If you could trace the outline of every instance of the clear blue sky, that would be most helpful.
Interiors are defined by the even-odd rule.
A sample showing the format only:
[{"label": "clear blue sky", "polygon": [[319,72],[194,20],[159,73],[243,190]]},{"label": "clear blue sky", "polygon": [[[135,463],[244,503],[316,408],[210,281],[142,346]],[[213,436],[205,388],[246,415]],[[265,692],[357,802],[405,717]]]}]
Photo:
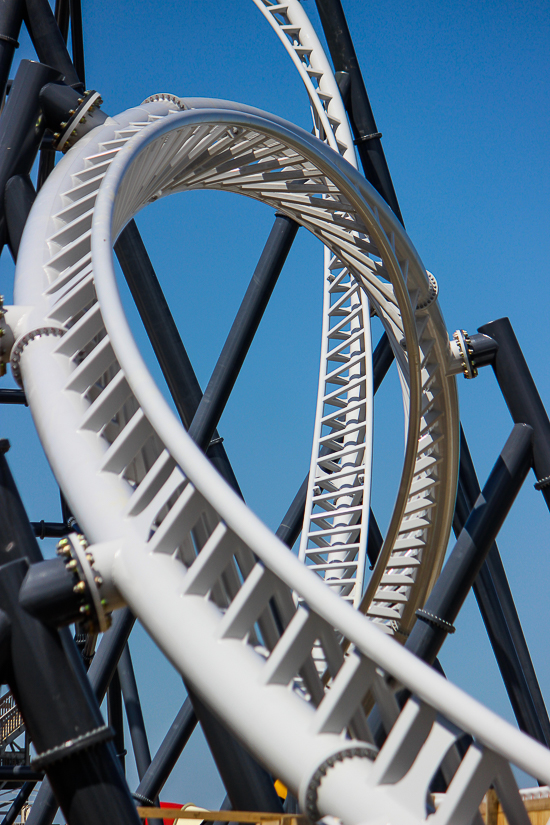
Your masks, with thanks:
[{"label": "clear blue sky", "polygon": [[[544,401],[550,404],[550,376],[546,365],[550,331],[548,123],[549,116],[548,69],[549,18],[547,4],[538,0],[505,2],[343,1],[408,232],[425,264],[438,277],[441,304],[450,333],[459,327],[474,333],[479,325],[506,314],[510,317]],[[290,59],[251,0],[228,4],[137,1],[131,5],[83,0],[87,85],[103,94],[105,111],[115,114],[157,92],[232,99],[271,111],[309,129],[308,101]],[[247,502],[275,529],[308,468],[315,403],[320,339],[322,253],[320,246],[301,230],[220,427]],[[270,209],[234,196],[198,192],[157,203],[139,217],[138,223],[204,389],[274,218]],[[544,693],[550,698],[550,660],[547,654],[550,567],[548,513],[530,477],[498,541]],[[513,718],[475,603],[470,598],[441,657],[449,677],[505,716]],[[59,518],[57,494],[25,408],[3,408],[1,434],[12,441],[10,461],[32,520]],[[485,480],[512,425],[490,370],[471,383],[459,378],[462,417],[480,480]],[[131,638],[154,750],[184,697],[180,681],[141,630]],[[388,520],[397,482],[403,426],[395,376],[390,376],[377,402],[374,507],[382,525]],[[198,735],[166,788],[165,799],[216,806],[224,794]],[[2,257],[3,292],[9,302],[13,267],[6,252]],[[305,0],[304,7],[319,31],[314,0]],[[25,35],[17,58],[34,56]]]}]

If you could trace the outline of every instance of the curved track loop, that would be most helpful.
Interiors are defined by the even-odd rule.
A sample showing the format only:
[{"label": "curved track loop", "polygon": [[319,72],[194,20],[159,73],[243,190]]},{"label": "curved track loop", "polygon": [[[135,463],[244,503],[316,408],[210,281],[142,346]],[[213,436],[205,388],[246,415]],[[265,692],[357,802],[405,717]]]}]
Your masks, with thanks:
[{"label": "curved track loop", "polygon": [[[432,339],[440,337],[429,358],[429,368],[422,371],[421,415],[430,412],[425,429],[431,436],[418,442],[417,467],[402,523],[397,531],[396,513],[367,591],[364,595],[372,462],[373,410],[371,345],[368,300],[343,262],[325,248],[324,296],[321,365],[309,485],[299,555],[338,593],[404,640],[413,625],[416,607],[423,604],[440,571],[450,533],[456,477],[456,393],[441,388],[445,382],[447,337],[436,305],[428,307],[429,327],[422,318],[417,334],[430,348]],[[337,83],[328,60],[311,23],[298,0],[278,4],[268,0],[253,0],[275,31],[298,70],[310,99],[315,133],[357,168],[353,139]],[[412,567],[404,568],[391,551],[403,548],[408,540]],[[406,410],[409,402],[408,372],[400,370]],[[443,415],[451,425],[436,421]],[[411,481],[404,476],[401,487]]]},{"label": "curved track loop", "polygon": [[[330,244],[374,294],[391,332],[404,336],[411,362],[423,358],[400,267],[408,271],[409,285],[426,297],[425,273],[410,244],[378,197],[351,167],[311,137],[263,114],[211,109],[171,114],[178,101],[162,98],[112,119],[68,153],[43,187],[32,210],[21,245],[16,276],[16,301],[29,307],[21,319],[14,348],[32,413],[54,472],[90,539],[109,605],[124,600],[201,697],[252,752],[291,788],[312,818],[331,813],[347,823],[470,823],[485,790],[494,782],[510,822],[527,822],[507,760],[550,783],[550,753],[436,674],[333,593],[277,540],[223,481],[174,417],[148,372],[128,328],[114,277],[112,244],[125,224],[144,204],[172,191],[209,186],[243,192],[284,209]],[[436,815],[430,816],[428,789],[433,774],[452,757],[456,772]],[[378,754],[362,706],[375,700],[389,736]],[[326,695],[311,656],[315,643],[320,644],[333,680]],[[453,746],[463,729],[476,738],[462,760]],[[414,694],[400,712],[394,693],[403,684]],[[415,408],[420,382],[411,381],[411,409]],[[392,311],[398,301],[404,301],[403,326]],[[353,647],[345,658],[338,642],[343,635]],[[276,604],[281,628],[274,627],[269,606]],[[419,429],[422,423],[411,413],[408,426]],[[301,605],[296,607],[291,592],[299,593]],[[407,357],[401,353],[401,369],[407,370]]]}]

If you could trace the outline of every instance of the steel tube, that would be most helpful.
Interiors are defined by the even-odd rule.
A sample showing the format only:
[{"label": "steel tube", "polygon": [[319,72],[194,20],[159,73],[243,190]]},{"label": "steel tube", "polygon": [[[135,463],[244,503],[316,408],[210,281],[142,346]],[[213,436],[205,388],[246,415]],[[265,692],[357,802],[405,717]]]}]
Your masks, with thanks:
[{"label": "steel tube", "polygon": [[2,821],[0,825],[13,825],[16,819],[19,815],[23,807],[29,798],[36,784],[36,781],[28,781],[22,786],[20,790]]},{"label": "steel tube", "polygon": [[128,643],[122,653],[117,670],[123,697],[138,775],[140,782],[151,764],[151,757],[140,700]]},{"label": "steel tube", "polygon": [[537,480],[537,488],[541,490],[547,505],[550,510],[550,422],[509,319],[502,318],[479,327],[479,332],[489,336],[495,340],[498,346],[492,362],[494,373],[514,423],[525,423],[533,428],[533,467]]},{"label": "steel tube", "polygon": [[85,88],[85,73],[84,50],[82,23],[82,13],[80,0],[69,0],[70,6],[71,33],[72,49],[72,61],[79,79]]},{"label": "steel tube", "polygon": [[123,773],[125,773],[125,761],[126,751],[124,745],[124,731],[122,695],[120,681],[118,675],[118,671],[115,671],[107,691],[107,702],[108,718],[109,724],[114,731],[114,737],[113,742],[116,755]]},{"label": "steel tube", "polygon": [[[166,381],[182,423],[188,429],[202,399],[202,391],[180,336],[159,282],[157,278],[135,222],[131,221],[118,238],[114,249]],[[237,492],[242,495],[221,440],[207,451],[208,456],[218,471]]]},{"label": "steel tube", "polygon": [[274,224],[221,353],[189,429],[189,434],[202,450],[206,450],[212,438],[240,371],[295,237],[298,229],[298,223],[283,215],[277,215]]},{"label": "steel tube", "polygon": [[63,76],[67,84],[80,89],[84,87],[78,76],[70,57],[62,34],[58,26],[53,12],[47,0],[26,0],[26,11],[24,19],[36,52],[40,61],[58,70]]},{"label": "steel tube", "polygon": [[[67,820],[74,825],[98,825],[104,821],[104,811],[108,805],[119,822],[138,825],[139,821],[129,791],[119,770],[113,748],[98,705],[86,676],[79,653],[68,630],[47,627],[24,610],[19,602],[19,590],[31,564],[41,561],[42,557],[24,510],[4,455],[6,445],[4,441],[4,451],[0,456],[0,496],[7,509],[0,508],[0,601],[4,617],[9,621],[10,644],[5,675],[36,751],[34,766],[38,769],[44,768]],[[89,737],[89,744],[77,747],[74,742]]]},{"label": "steel tube", "polygon": [[18,46],[18,39],[23,18],[24,7],[25,5],[24,0],[4,0],[0,6],[0,34],[4,36],[0,40],[0,101],[3,101],[15,50]]},{"label": "steel tube", "polygon": [[189,697],[187,697],[176,717],[169,729],[152,761],[141,780],[136,792],[149,800],[153,800],[158,796],[174,767],[197,724],[197,718]]},{"label": "steel tube", "polygon": [[40,89],[48,83],[63,79],[59,72],[49,66],[27,60],[23,60],[19,66],[6,104],[0,117],[0,245],[6,242],[6,224],[4,200],[6,184],[13,175],[29,175],[35,159],[45,127],[40,108],[39,97]]},{"label": "steel tube", "polygon": [[[474,583],[473,588],[510,701],[520,728],[545,745],[550,747],[550,721],[526,642],[497,545],[493,543]],[[480,492],[479,485],[465,436],[461,429],[461,453],[458,492],[453,528],[458,536],[466,521]]]},{"label": "steel tube", "polygon": [[0,389],[0,404],[16,404],[23,405],[27,406],[27,403],[24,391],[20,389]]},{"label": "steel tube", "polygon": [[510,508],[522,485],[532,462],[532,428],[525,424],[516,424],[513,429],[498,459],[461,532],[453,550],[423,609],[416,614],[423,620],[416,622],[405,646],[409,650],[428,663],[432,664],[449,632],[454,630],[453,624]]},{"label": "steel tube", "polygon": [[23,230],[36,196],[36,192],[28,174],[12,176],[6,183],[4,197],[7,227],[7,241],[14,261],[16,261]]},{"label": "steel tube", "polygon": [[343,100],[349,117],[357,148],[366,178],[386,201],[399,220],[403,223],[401,213],[380,139],[381,135],[378,131],[353,44],[343,9],[340,0],[315,0],[336,73],[346,73],[349,78],[349,88],[346,78],[340,75],[340,87],[344,91]]}]

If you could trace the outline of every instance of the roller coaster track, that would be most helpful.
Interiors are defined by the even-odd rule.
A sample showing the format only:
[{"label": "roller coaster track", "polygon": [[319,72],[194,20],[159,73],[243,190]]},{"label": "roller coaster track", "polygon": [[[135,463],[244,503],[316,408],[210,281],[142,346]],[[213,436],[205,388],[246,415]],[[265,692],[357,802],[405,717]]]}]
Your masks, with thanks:
[{"label": "roller coaster track", "polygon": [[[12,349],[12,369],[23,386],[46,454],[72,509],[90,541],[100,596],[107,610],[126,602],[193,688],[256,757],[293,790],[312,820],[329,813],[348,823],[471,823],[487,787],[495,785],[509,822],[528,823],[508,761],[550,783],[550,753],[438,675],[335,594],[282,545],[220,477],[182,427],[152,379],[128,327],[116,284],[112,246],[125,225],[144,205],[172,193],[202,188],[240,193],[269,204],[305,226],[328,246],[367,293],[389,332],[410,396],[405,472],[418,487],[406,489],[401,510],[425,511],[424,487],[436,486],[418,465],[417,443],[424,439],[426,467],[438,462],[427,446],[435,447],[436,422],[443,418],[438,395],[422,408],[423,386],[443,334],[426,337],[424,331],[440,323],[440,317],[426,312],[431,293],[425,270],[400,224],[375,192],[350,164],[315,138],[281,120],[246,107],[160,95],[92,130],[65,156],[42,187],[27,222],[18,257],[14,305],[6,314],[16,339]],[[435,814],[429,792],[430,780],[451,754],[454,774]],[[405,547],[391,545],[392,562],[397,576],[414,567],[415,546],[409,539]],[[364,708],[375,701],[388,736],[378,752]],[[332,680],[326,693],[311,656],[315,643],[320,645]],[[473,737],[462,758],[453,746],[465,732]],[[401,687],[412,694],[401,710],[395,694]],[[441,376],[447,356],[443,352],[433,372]],[[453,392],[453,382],[442,382],[439,395]],[[338,640],[343,636],[351,646],[345,657]],[[280,626],[274,625],[271,605],[275,604]]]},{"label": "roller coaster track", "polygon": [[[301,559],[320,574],[334,590],[404,640],[414,623],[416,607],[423,605],[441,569],[451,527],[457,476],[457,401],[454,379],[447,377],[448,339],[437,304],[435,280],[430,276],[431,291],[420,300],[412,295],[418,339],[422,350],[419,404],[423,421],[413,472],[406,464],[389,532],[365,593],[366,552],[370,503],[373,416],[372,361],[368,299],[344,261],[325,249],[322,346],[319,385],[309,483],[299,554]],[[267,0],[253,0],[273,28],[297,68],[310,99],[315,134],[356,167],[355,149],[340,91],[329,62],[310,21],[298,0],[276,3]],[[388,332],[395,354],[401,353],[402,335],[391,325],[394,317],[401,328],[400,306],[392,306],[392,319],[378,293],[369,296]],[[410,399],[408,368],[399,368],[406,408]],[[403,557],[411,559],[404,567]]]}]

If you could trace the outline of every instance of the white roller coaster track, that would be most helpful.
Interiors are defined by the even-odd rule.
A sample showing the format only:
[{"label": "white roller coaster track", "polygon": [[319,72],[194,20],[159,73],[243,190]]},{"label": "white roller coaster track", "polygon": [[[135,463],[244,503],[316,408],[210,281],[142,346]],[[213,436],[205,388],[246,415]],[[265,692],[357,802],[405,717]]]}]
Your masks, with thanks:
[{"label": "white roller coaster track", "polygon": [[[324,250],[323,313],[319,384],[309,478],[299,552],[299,558],[320,575],[328,585],[357,608],[361,603],[364,590],[370,505],[373,425],[372,352],[368,295],[358,285],[343,263],[326,246]],[[310,100],[315,134],[356,167],[356,159],[352,136],[337,84],[324,51],[305,12],[297,0],[280,5],[266,0],[253,0],[275,31],[301,76]],[[316,665],[322,671],[326,665],[321,655]]]},{"label": "white roller coaster track", "polygon": [[[373,415],[372,360],[368,299],[343,262],[326,248],[325,261],[322,344],[319,386],[309,482],[299,555],[302,560],[319,573],[334,590],[404,640],[415,620],[415,609],[423,604],[441,569],[451,527],[457,476],[457,401],[454,381],[446,375],[448,340],[433,292],[412,307],[417,311],[417,334],[426,357],[422,359],[420,406],[426,437],[419,440],[414,474],[403,477],[400,490],[409,494],[399,499],[381,554],[364,595],[371,480]],[[332,69],[311,23],[298,0],[274,3],[270,0],[253,0],[278,36],[300,74],[311,102],[315,133],[357,168],[355,151],[346,113]],[[406,411],[409,403],[409,380],[407,371],[400,370]],[[409,567],[403,567],[403,549],[411,559]],[[395,351],[401,341],[389,334]]]},{"label": "white roller coaster track", "polygon": [[[197,693],[258,758],[293,790],[312,819],[329,813],[351,823],[470,823],[489,784],[496,786],[509,822],[528,823],[508,761],[550,783],[550,752],[476,702],[409,653],[341,599],[284,547],[224,482],[182,428],[150,376],[129,329],[116,285],[112,246],[123,227],[145,204],[170,193],[195,188],[215,188],[246,194],[275,206],[302,223],[334,250],[374,298],[393,335],[405,338],[406,350],[398,353],[403,373],[410,367],[412,467],[417,459],[414,438],[422,435],[422,418],[416,414],[423,352],[407,290],[425,300],[430,291],[425,271],[405,233],[377,194],[351,166],[314,138],[276,118],[241,107],[181,111],[178,99],[163,97],[109,120],[81,140],[60,162],[39,193],[22,237],[16,273],[16,303],[7,313],[17,338],[12,350],[12,364],[23,385],[43,446],[68,501],[89,537],[108,606],[125,601]],[[457,769],[436,813],[432,812],[428,785],[450,749]],[[363,707],[375,700],[389,737],[377,753]],[[331,689],[325,693],[310,654],[319,641],[332,676]],[[452,747],[464,730],[475,738],[462,759]],[[400,712],[394,693],[402,685],[413,694]],[[268,607],[275,601],[282,624],[282,635],[273,625]],[[343,636],[352,645],[345,658],[337,639]],[[290,593],[297,592],[302,604],[296,606]],[[411,565],[405,549],[401,565]]]}]

